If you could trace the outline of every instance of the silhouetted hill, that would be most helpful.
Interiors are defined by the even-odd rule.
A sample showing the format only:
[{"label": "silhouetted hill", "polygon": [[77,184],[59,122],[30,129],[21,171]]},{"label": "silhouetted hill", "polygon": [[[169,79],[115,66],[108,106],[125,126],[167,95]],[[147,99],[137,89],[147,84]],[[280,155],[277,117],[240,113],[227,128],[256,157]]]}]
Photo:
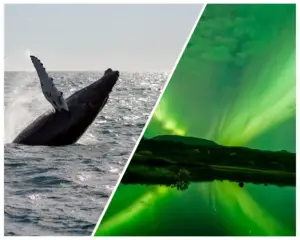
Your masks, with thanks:
[{"label": "silhouetted hill", "polygon": [[219,145],[212,141],[190,137],[164,135],[149,139],[143,138],[140,142],[138,147],[122,180],[123,183],[173,183],[177,181],[179,171],[187,172],[190,181],[210,181],[217,179],[246,182],[261,183],[266,183],[280,185],[290,185],[294,186],[296,181],[296,154],[285,151],[265,151],[243,147],[231,147]]}]

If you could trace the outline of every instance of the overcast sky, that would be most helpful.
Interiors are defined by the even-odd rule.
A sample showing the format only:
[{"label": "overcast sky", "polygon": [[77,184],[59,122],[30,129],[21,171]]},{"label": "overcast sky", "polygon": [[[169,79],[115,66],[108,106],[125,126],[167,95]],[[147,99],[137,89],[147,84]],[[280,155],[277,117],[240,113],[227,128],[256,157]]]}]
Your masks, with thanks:
[{"label": "overcast sky", "polygon": [[38,5],[25,4],[21,5],[5,5],[5,70],[33,70],[27,54],[33,54],[40,58],[48,70],[102,70],[109,67],[120,70],[137,71],[170,71],[174,64],[202,8],[202,4],[172,5],[93,5],[89,4],[83,5],[44,4]]}]

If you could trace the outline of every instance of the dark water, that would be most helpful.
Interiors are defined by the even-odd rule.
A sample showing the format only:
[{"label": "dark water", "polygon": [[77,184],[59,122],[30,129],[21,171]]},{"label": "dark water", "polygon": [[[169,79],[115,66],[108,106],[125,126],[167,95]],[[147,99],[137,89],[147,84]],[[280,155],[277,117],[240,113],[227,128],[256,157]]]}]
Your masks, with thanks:
[{"label": "dark water", "polygon": [[[110,96],[108,103],[85,134],[77,144],[65,147],[32,147],[10,144],[16,135],[34,119],[52,106],[44,99],[35,73],[25,72],[5,72],[5,196],[5,235],[90,235],[120,174],[159,95],[160,90],[168,74],[152,73],[121,73],[120,79]],[[104,73],[84,72],[57,72],[52,74],[59,89],[63,91],[66,96],[101,77]]]},{"label": "dark water", "polygon": [[246,183],[244,187],[240,188],[237,183],[226,181],[191,183],[187,189],[183,191],[164,186],[130,184],[120,185],[99,228],[99,235],[136,236],[236,236],[295,235],[296,229],[296,199],[294,187],[280,187],[269,185],[268,186],[251,184]]}]

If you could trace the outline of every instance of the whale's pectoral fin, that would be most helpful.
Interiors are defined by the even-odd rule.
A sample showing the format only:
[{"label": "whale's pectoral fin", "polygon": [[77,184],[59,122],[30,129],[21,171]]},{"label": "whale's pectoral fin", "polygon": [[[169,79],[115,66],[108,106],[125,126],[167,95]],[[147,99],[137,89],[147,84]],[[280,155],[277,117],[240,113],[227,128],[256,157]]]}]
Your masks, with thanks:
[{"label": "whale's pectoral fin", "polygon": [[41,62],[38,58],[34,56],[30,56],[32,62],[35,68],[37,73],[40,80],[42,91],[45,97],[57,111],[69,111],[68,106],[64,98],[63,97],[63,93],[59,91],[58,90],[55,86],[53,80],[53,78],[49,77],[49,76],[46,70]]}]

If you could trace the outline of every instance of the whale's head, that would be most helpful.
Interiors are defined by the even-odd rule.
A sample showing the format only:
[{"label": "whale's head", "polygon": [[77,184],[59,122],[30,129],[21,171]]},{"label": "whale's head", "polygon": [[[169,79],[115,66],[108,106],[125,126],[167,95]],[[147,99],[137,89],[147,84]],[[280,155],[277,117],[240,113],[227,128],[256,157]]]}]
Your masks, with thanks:
[{"label": "whale's head", "polygon": [[119,78],[119,72],[117,71],[113,71],[113,70],[109,68],[104,73],[103,77],[90,85],[84,88],[77,92],[72,96],[70,98],[70,102],[68,102],[72,105],[76,104],[83,105],[90,110],[97,111],[97,112],[101,111],[101,110],[107,102],[107,101],[112,90]]}]

